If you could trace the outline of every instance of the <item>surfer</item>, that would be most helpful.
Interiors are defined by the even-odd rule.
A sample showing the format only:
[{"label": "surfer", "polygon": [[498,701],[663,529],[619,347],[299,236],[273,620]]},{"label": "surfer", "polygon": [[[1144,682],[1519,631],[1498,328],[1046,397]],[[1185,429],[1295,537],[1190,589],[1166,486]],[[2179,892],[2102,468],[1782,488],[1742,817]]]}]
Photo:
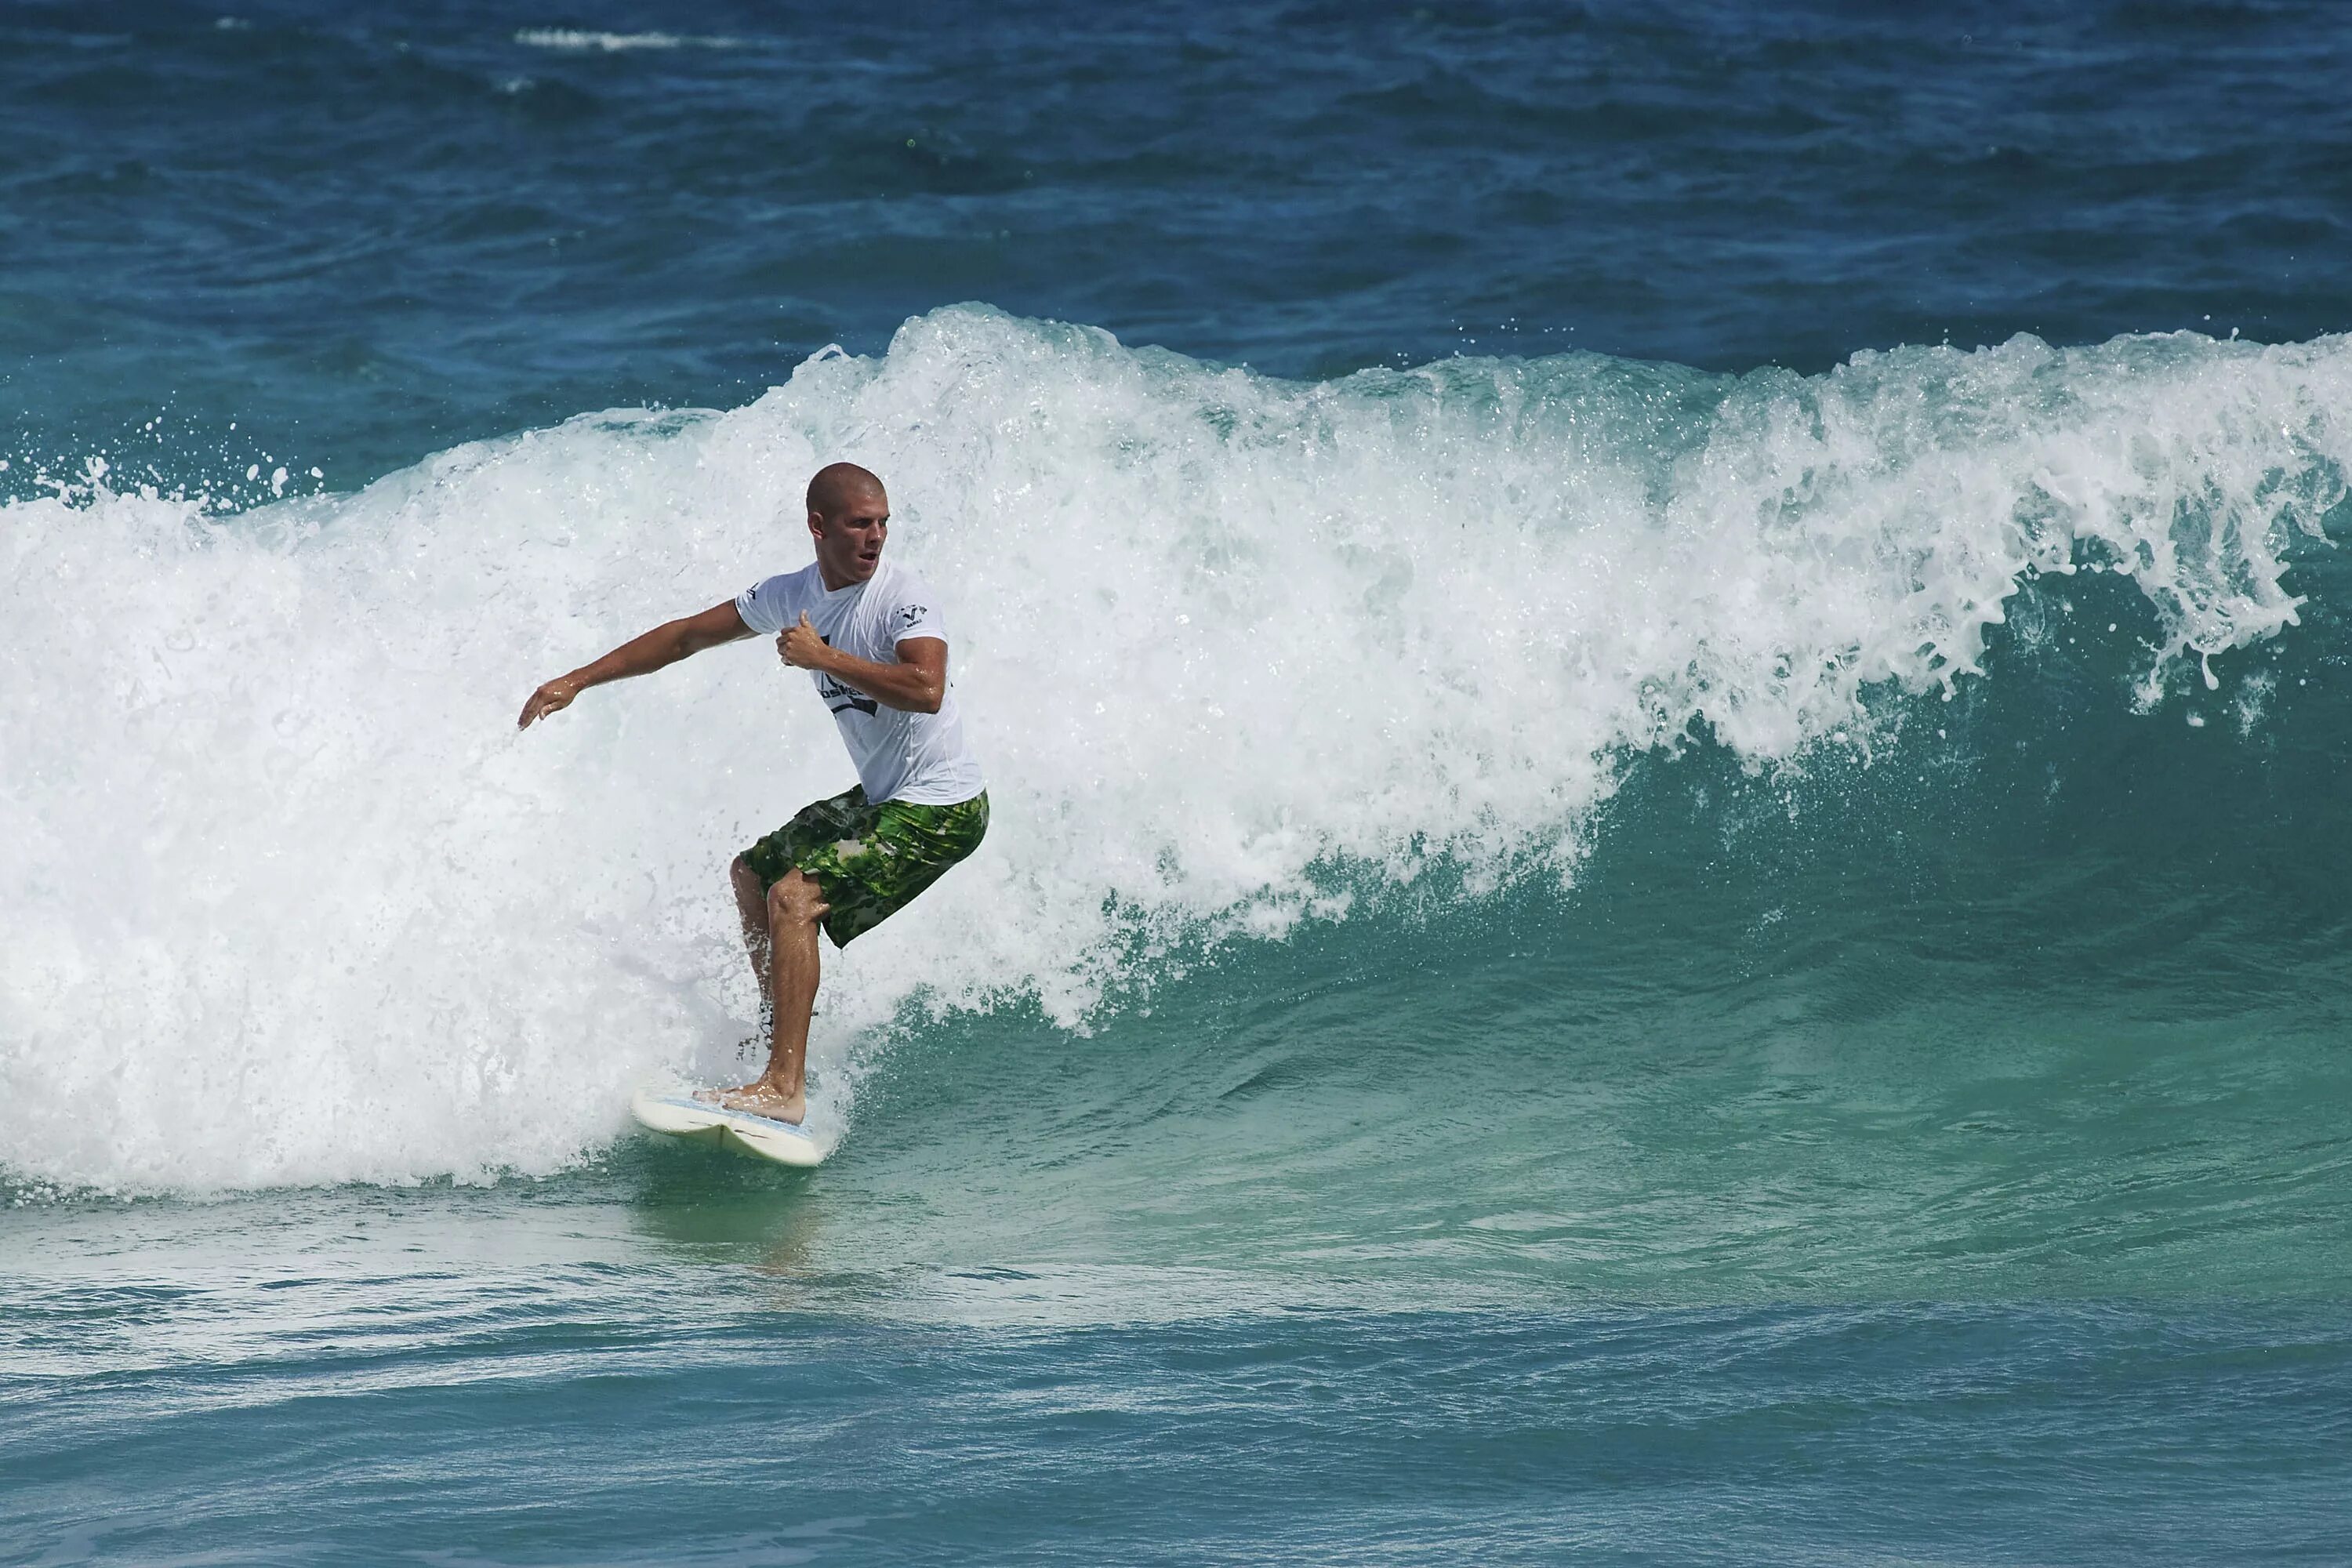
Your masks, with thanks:
[{"label": "surfer", "polygon": [[519,728],[562,710],[587,688],[654,671],[706,649],[754,636],[773,635],[783,663],[807,670],[835,720],[860,781],[846,793],[811,805],[735,858],[730,874],[771,1026],[771,1056],[762,1076],[737,1088],[703,1093],[719,1104],[796,1124],[805,1116],[804,1049],[819,978],[819,926],[841,947],[905,905],[981,843],[990,814],[981,769],[966,744],[948,678],[948,644],[937,597],[917,575],[881,562],[890,513],[882,480],[858,465],[838,461],[819,470],[806,489],[806,522],[816,557],[806,569],[765,579],[728,602],[656,628],[540,687],[522,708]]}]

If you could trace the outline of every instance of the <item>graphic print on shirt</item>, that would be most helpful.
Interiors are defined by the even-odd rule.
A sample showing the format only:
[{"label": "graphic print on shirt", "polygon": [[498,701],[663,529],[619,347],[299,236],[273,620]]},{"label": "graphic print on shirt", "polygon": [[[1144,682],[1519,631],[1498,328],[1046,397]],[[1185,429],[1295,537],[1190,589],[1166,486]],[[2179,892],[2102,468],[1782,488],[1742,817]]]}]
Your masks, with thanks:
[{"label": "graphic print on shirt", "polygon": [[[870,717],[877,715],[878,709],[877,701],[862,694],[837,680],[829,674],[819,672],[817,681],[819,694],[830,711],[838,714],[845,709],[855,709]],[[832,646],[829,638],[820,636],[820,641],[828,647]]]}]

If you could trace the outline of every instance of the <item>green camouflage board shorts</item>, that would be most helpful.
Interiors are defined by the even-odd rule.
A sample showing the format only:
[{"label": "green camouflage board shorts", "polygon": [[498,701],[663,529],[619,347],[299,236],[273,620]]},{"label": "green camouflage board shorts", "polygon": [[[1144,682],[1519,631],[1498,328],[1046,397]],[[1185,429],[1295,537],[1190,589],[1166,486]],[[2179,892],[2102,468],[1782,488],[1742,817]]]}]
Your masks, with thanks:
[{"label": "green camouflage board shorts", "polygon": [[759,877],[763,891],[795,867],[816,879],[830,908],[821,923],[837,946],[843,946],[905,905],[982,843],[990,817],[986,793],[955,805],[926,805],[893,800],[871,805],[861,785],[835,797],[812,804],[744,852],[743,860]]}]

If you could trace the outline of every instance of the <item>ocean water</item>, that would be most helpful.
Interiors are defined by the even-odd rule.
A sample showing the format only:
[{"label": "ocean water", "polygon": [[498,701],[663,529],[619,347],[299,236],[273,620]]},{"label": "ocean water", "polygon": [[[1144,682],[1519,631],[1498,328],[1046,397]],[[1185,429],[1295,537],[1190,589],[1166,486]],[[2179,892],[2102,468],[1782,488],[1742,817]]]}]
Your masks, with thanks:
[{"label": "ocean water", "polygon": [[[1753,6],[1675,5],[767,7],[16,5],[0,26],[0,1562],[595,1563],[1003,1562],[2075,1563],[2352,1562],[2352,21],[2332,5]],[[623,1104],[647,1076],[739,1070],[757,1022],[722,871],[740,846],[848,776],[828,719],[755,643],[596,693],[520,737],[512,715],[539,679],[801,560],[799,487],[836,457],[889,479],[896,553],[948,594],[958,690],[995,806],[981,854],[828,967],[812,1047],[824,1168],[785,1173],[635,1134]]]}]

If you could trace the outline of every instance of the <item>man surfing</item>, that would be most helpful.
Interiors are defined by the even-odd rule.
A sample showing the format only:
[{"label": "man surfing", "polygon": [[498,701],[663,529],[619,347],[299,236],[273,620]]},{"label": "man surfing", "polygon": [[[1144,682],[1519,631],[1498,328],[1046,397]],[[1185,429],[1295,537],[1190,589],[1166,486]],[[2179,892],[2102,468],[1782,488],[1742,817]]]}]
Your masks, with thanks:
[{"label": "man surfing", "polygon": [[819,924],[838,948],[895,912],[980,845],[990,816],[982,770],[967,746],[948,679],[948,644],[936,597],[918,576],[881,562],[890,512],[882,481],[856,464],[834,462],[811,479],[804,502],[816,560],[806,569],[765,579],[731,600],[656,628],[535,690],[520,712],[520,729],[566,707],[585,689],[656,670],[708,648],[758,635],[774,635],[784,664],[810,670],[818,694],[832,711],[861,782],[843,795],[812,804],[733,859],[730,872],[751,961],[766,1003],[772,1039],[766,1071],[749,1085],[701,1094],[714,1103],[797,1125],[805,1118],[805,1043],[819,978]]}]

